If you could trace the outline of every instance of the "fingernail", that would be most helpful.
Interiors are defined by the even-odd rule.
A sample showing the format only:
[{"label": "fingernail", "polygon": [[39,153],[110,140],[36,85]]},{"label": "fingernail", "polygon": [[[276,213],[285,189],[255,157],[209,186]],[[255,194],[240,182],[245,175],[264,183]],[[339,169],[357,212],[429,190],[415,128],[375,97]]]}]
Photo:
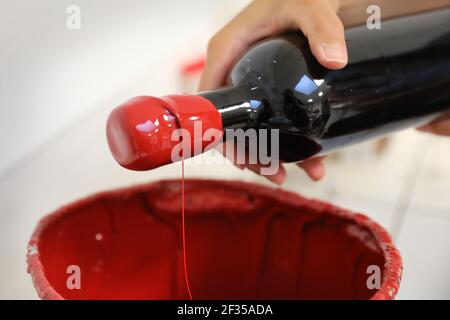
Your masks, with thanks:
[{"label": "fingernail", "polygon": [[347,62],[348,58],[347,57],[347,53],[345,48],[341,45],[324,45],[323,48],[325,57],[328,62],[348,63]]},{"label": "fingernail", "polygon": [[325,169],[323,165],[321,164],[322,165],[318,165],[314,170],[314,180],[317,181],[321,180],[324,177],[325,173]]}]

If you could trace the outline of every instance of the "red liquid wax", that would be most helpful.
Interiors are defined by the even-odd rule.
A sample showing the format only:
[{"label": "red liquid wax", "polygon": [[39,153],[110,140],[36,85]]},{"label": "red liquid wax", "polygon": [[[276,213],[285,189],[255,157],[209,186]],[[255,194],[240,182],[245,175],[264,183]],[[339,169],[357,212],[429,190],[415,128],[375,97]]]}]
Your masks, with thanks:
[{"label": "red liquid wax", "polygon": [[181,188],[182,204],[182,240],[183,260],[184,270],[185,280],[185,284],[188,292],[189,300],[193,300],[192,292],[191,291],[189,281],[188,267],[186,249],[186,239],[185,206],[185,173],[184,175],[185,169],[184,160],[182,160],[182,176],[181,180],[182,184]]},{"label": "red liquid wax", "polygon": [[[189,281],[194,299],[392,299],[398,291],[402,268],[401,259],[388,234],[379,226],[367,218],[316,200],[310,200],[285,191],[241,182],[186,180],[185,184],[186,248]],[[39,296],[46,299],[188,299],[183,263],[181,221],[181,181],[159,182],[95,195],[62,208],[42,220],[30,241],[28,257],[28,266]],[[369,290],[366,285],[368,275],[366,271],[369,264],[381,267],[382,281],[380,290]],[[68,265],[78,265],[81,270],[81,290],[69,290],[66,285]]]}]

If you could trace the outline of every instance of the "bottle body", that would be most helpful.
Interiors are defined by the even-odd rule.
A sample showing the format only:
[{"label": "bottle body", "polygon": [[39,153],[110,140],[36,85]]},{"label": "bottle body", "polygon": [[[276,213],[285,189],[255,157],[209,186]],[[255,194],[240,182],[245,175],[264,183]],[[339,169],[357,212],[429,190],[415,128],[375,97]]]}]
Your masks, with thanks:
[{"label": "bottle body", "polygon": [[450,9],[383,22],[381,30],[370,30],[365,26],[346,30],[346,38],[349,55],[349,64],[343,70],[329,70],[321,66],[312,55],[306,39],[298,34],[266,40],[249,50],[236,65],[231,73],[231,87],[198,94],[213,103],[222,115],[223,128],[279,129],[279,156],[281,161],[292,162],[299,161],[315,155],[324,154],[349,145],[375,138],[406,128],[420,125],[430,121],[450,107]]},{"label": "bottle body", "polygon": [[[298,33],[266,40],[256,45],[245,54],[234,67],[231,73],[231,86],[216,90],[190,95],[175,95],[159,98],[147,96],[137,97],[127,101],[112,111],[107,121],[107,138],[112,153],[117,162],[128,169],[137,170],[149,170],[181,159],[178,149],[182,139],[182,159],[201,153],[225,139],[236,139],[227,134],[228,129],[257,130],[256,142],[245,139],[236,142],[254,153],[255,145],[272,151],[266,155],[284,162],[296,162],[318,155],[323,155],[343,147],[367,140],[377,138],[405,128],[421,126],[450,109],[450,8],[383,22],[380,30],[370,30],[365,26],[346,30],[346,37],[349,59],[348,65],[342,70],[329,70],[320,65],[313,56],[306,39]],[[265,152],[257,150],[257,161],[264,163],[259,156]],[[178,129],[184,129],[185,136],[180,135]],[[272,133],[264,137],[260,131]],[[275,142],[278,150],[273,148]],[[201,128],[196,130],[200,122]]]}]

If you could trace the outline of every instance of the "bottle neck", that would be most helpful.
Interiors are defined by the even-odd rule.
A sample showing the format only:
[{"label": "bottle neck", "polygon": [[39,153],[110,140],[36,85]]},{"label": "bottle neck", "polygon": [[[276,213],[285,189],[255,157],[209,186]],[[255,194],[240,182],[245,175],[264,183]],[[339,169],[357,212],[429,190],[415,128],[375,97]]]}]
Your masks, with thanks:
[{"label": "bottle neck", "polygon": [[199,93],[199,95],[209,100],[217,109],[221,116],[223,129],[242,129],[254,127],[258,126],[258,121],[259,115],[264,111],[264,104],[260,90],[258,87],[250,88],[245,85],[238,85]]}]

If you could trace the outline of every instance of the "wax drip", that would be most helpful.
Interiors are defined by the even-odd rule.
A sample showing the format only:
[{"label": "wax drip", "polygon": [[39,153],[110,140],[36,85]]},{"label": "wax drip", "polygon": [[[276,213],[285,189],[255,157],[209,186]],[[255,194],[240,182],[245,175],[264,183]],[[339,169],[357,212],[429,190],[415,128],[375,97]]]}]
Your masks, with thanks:
[{"label": "wax drip", "polygon": [[182,177],[181,181],[182,185],[181,187],[182,205],[182,241],[183,259],[184,271],[185,281],[189,296],[190,300],[194,300],[193,299],[190,287],[188,275],[187,261],[186,246],[186,238],[185,217],[185,205],[184,190],[185,192],[184,184],[185,180],[184,173],[184,158],[182,158]]}]

